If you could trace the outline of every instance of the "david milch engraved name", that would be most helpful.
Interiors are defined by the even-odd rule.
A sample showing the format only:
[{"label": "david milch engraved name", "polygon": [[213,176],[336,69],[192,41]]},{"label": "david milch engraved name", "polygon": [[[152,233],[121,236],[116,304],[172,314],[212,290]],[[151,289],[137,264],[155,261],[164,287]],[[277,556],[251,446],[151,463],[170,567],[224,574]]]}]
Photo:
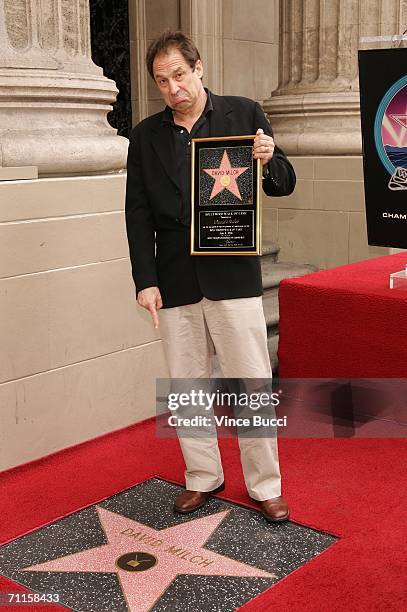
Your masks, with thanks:
[{"label": "david milch engraved name", "polygon": [[160,548],[167,553],[200,566],[207,566],[212,565],[213,561],[201,555],[198,555],[181,546],[168,545],[161,539],[142,531],[136,531],[131,528],[126,528],[119,533],[126,535],[133,539],[146,545],[148,545],[154,548]]}]

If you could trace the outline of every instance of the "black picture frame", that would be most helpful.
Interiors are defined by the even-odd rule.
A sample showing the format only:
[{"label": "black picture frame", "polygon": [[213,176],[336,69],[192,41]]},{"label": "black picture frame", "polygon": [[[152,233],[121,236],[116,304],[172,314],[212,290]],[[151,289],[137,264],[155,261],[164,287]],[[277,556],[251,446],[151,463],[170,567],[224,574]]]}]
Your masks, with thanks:
[{"label": "black picture frame", "polygon": [[252,158],[254,135],[192,139],[191,162],[191,255],[261,255],[261,208],[260,204],[261,160]]}]

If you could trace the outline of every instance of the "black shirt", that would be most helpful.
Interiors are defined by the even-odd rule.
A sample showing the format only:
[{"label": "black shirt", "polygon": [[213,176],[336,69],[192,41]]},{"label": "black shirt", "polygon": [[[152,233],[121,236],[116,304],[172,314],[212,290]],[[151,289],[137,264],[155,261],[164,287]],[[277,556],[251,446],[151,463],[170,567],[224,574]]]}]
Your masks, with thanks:
[{"label": "black shirt", "polygon": [[167,105],[163,114],[162,124],[171,124],[172,130],[176,164],[176,169],[179,179],[181,189],[182,201],[182,223],[189,225],[190,219],[191,197],[191,138],[205,138],[210,136],[210,126],[209,121],[210,117],[210,113],[213,109],[210,91],[204,87],[207,97],[206,104],[201,115],[192,128],[191,133],[183,126],[177,125],[174,121],[172,109]]}]

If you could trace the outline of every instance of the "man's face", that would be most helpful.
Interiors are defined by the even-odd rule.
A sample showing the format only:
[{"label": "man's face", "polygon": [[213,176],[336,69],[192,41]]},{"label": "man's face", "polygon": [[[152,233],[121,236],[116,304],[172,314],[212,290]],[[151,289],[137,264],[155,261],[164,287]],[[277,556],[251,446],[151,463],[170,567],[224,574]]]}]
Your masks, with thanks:
[{"label": "man's face", "polygon": [[201,61],[197,60],[193,71],[179,50],[175,48],[170,48],[167,53],[163,53],[156,56],[153,63],[153,70],[154,78],[159,88],[161,94],[166,104],[175,111],[184,112],[193,109],[202,91],[203,86],[201,79],[203,73],[203,69]]}]

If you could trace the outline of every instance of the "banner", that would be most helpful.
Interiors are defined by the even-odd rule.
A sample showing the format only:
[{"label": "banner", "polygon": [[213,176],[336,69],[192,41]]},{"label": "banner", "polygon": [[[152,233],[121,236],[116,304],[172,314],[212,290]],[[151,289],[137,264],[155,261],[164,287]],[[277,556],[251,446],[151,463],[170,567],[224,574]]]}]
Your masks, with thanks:
[{"label": "banner", "polygon": [[391,48],[359,51],[359,71],[361,116],[366,212],[369,245],[407,248],[407,48]]}]

